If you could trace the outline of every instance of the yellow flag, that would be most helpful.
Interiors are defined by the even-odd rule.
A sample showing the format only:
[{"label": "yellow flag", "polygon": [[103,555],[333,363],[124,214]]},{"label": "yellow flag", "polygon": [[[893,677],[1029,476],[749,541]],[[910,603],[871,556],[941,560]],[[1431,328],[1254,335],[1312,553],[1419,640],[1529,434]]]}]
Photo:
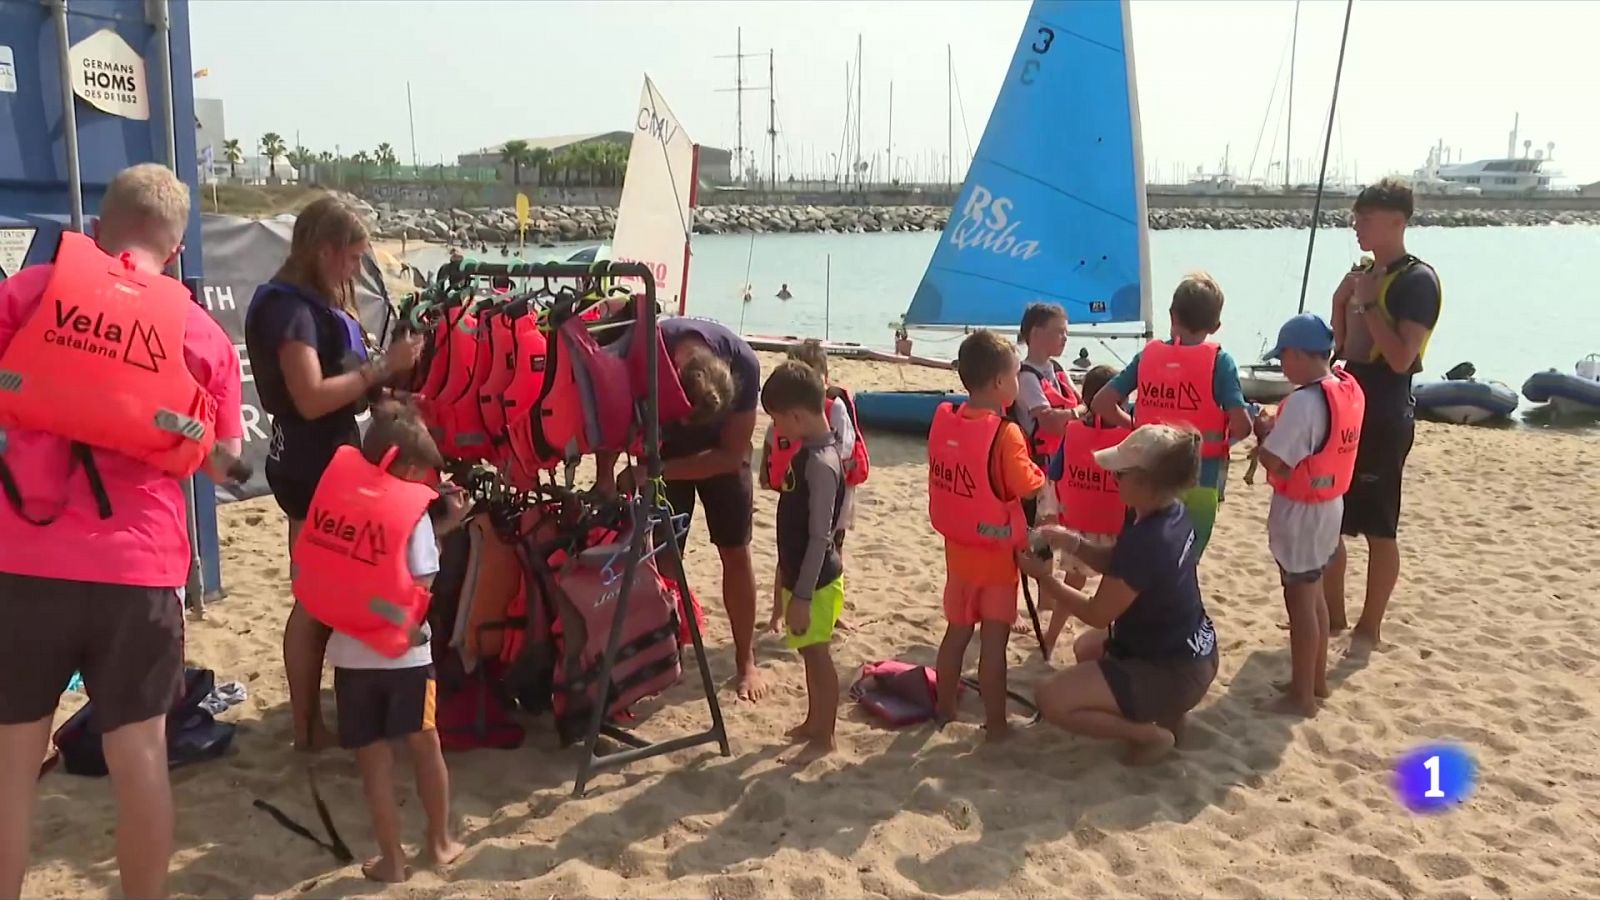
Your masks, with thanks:
[{"label": "yellow flag", "polygon": [[530,202],[528,197],[524,194],[520,192],[516,196],[516,211],[519,228],[526,228],[529,222],[530,210]]}]

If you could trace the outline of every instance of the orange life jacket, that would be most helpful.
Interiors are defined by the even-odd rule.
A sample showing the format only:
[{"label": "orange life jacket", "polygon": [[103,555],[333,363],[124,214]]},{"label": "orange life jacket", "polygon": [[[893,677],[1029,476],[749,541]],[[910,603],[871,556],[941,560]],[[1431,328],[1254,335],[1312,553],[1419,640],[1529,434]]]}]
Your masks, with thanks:
[{"label": "orange life jacket", "polygon": [[933,418],[928,440],[929,464],[929,515],[935,529],[951,541],[966,545],[1005,547],[1025,547],[1028,537],[1027,524],[1021,500],[1002,500],[989,475],[994,446],[1003,427],[1014,426],[1014,422],[989,412],[980,418],[969,418],[949,402],[939,406]]},{"label": "orange life jacket", "polygon": [[[0,427],[42,431],[73,441],[81,447],[113,450],[177,477],[187,477],[199,469],[215,443],[216,401],[190,374],[183,352],[192,296],[184,285],[168,276],[138,271],[126,256],[116,259],[103,252],[88,236],[66,231],[61,237],[53,273],[34,312],[13,337],[0,359]],[[88,450],[76,450],[86,462],[99,497],[102,519],[111,514]],[[9,470],[3,470],[8,495],[13,494]],[[7,498],[20,508],[20,498]]]},{"label": "orange life jacket", "polygon": [[1138,384],[1134,415],[1135,427],[1147,424],[1190,425],[1200,432],[1202,441],[1201,454],[1204,458],[1224,458],[1228,452],[1228,427],[1226,414],[1214,397],[1214,372],[1220,346],[1210,342],[1187,346],[1153,339],[1142,351],[1138,371]]},{"label": "orange life jacket", "polygon": [[[1074,409],[1082,403],[1065,370],[1055,361],[1050,360],[1051,369],[1047,372],[1039,369],[1031,363],[1023,362],[1021,368],[1039,379],[1043,393],[1051,409]],[[1063,434],[1043,431],[1036,420],[1029,438],[1030,452],[1037,461],[1047,459],[1055,454],[1062,446]]]},{"label": "orange life jacket", "polygon": [[1295,466],[1286,479],[1269,474],[1268,480],[1274,491],[1288,499],[1303,503],[1319,503],[1342,497],[1351,486],[1362,427],[1365,404],[1364,392],[1355,379],[1341,368],[1335,368],[1332,376],[1298,389],[1303,390],[1320,387],[1327,402],[1329,413],[1329,427],[1322,446]]},{"label": "orange life jacket", "polygon": [[427,613],[430,594],[409,571],[406,548],[416,525],[437,493],[426,485],[397,478],[387,472],[395,453],[392,449],[379,466],[368,463],[356,446],[340,446],[315,489],[308,514],[292,550],[294,573],[292,593],[312,616],[334,630],[349,635],[386,657],[397,658],[408,650]]},{"label": "orange life jacket", "polygon": [[[482,460],[489,456],[489,438],[480,414],[476,390],[480,339],[477,317],[466,308],[448,310],[437,328],[445,332],[443,353],[436,355],[433,365],[445,371],[432,394],[424,390],[419,406],[442,454],[448,458],[463,460]],[[435,381],[434,373],[430,370],[429,383]]]},{"label": "orange life jacket", "polygon": [[490,444],[490,457],[499,460],[507,443],[505,431],[506,419],[502,398],[512,382],[516,368],[516,320],[500,313],[486,315],[488,327],[485,341],[489,351],[489,358],[486,363],[479,361],[486,371],[476,390],[480,418],[484,423]]},{"label": "orange life jacket", "polygon": [[[870,463],[864,439],[859,429],[853,402],[846,391],[841,388],[829,387],[830,415],[833,404],[843,404],[855,432],[856,438],[850,458],[844,461],[843,475],[846,485],[855,486],[865,482],[870,469]],[[800,449],[800,444],[787,438],[774,434],[773,444],[768,448],[767,454],[765,486],[771,490],[780,491],[793,459]]]},{"label": "orange life jacket", "polygon": [[1080,421],[1074,421],[1067,424],[1062,447],[1063,458],[1062,475],[1055,486],[1061,507],[1061,521],[1066,527],[1088,534],[1120,534],[1126,515],[1126,507],[1120,497],[1117,476],[1095,463],[1093,452],[1117,445],[1131,433],[1131,428],[1093,425]]},{"label": "orange life jacket", "polygon": [[545,467],[534,452],[528,420],[530,413],[542,390],[546,369],[547,342],[536,317],[529,315],[515,319],[514,367],[510,383],[499,397],[505,421],[506,442],[501,458],[505,469],[515,485],[523,489],[531,488],[536,481],[538,472]]}]

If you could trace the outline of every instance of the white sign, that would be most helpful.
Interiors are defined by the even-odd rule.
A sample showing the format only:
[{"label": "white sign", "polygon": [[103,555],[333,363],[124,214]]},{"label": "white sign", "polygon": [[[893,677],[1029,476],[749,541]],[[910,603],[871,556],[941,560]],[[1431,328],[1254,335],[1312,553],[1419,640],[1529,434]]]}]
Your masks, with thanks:
[{"label": "white sign", "polygon": [[0,232],[0,277],[7,277],[22,269],[28,252],[34,239],[37,229],[33,228],[2,228]]},{"label": "white sign", "polygon": [[15,68],[13,52],[11,47],[0,45],[0,93],[16,93],[18,89]]},{"label": "white sign", "polygon": [[71,74],[74,93],[93,107],[111,115],[142,121],[149,119],[149,88],[144,60],[119,34],[110,29],[102,29],[72,47],[70,51]]}]

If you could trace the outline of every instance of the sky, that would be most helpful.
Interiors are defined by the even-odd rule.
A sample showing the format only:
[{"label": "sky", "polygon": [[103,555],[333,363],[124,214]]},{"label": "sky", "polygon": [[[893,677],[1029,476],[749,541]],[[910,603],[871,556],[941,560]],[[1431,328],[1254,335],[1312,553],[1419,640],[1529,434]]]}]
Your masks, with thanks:
[{"label": "sky", "polygon": [[[953,109],[957,177],[980,138],[1030,4],[1013,0],[897,0],[730,2],[484,0],[191,0],[195,68],[209,68],[196,94],[224,99],[227,133],[249,147],[267,130],[315,150],[370,150],[389,141],[405,163],[414,156],[407,109],[408,82],[415,119],[415,158],[427,165],[509,139],[628,129],[648,72],[689,134],[701,144],[733,148],[737,142],[734,58],[741,28],[746,61],[744,105],[744,145],[767,166],[767,50],[773,54],[780,177],[832,173],[846,118],[846,73],[861,39],[862,144],[886,170],[891,136],[898,174],[942,181],[949,109]],[[1333,171],[1360,182],[1417,168],[1440,139],[1466,160],[1502,156],[1515,114],[1535,150],[1554,142],[1557,166],[1574,184],[1600,180],[1599,66],[1593,65],[1600,4],[1577,0],[1355,0],[1331,152]],[[1133,0],[1132,18],[1147,181],[1180,181],[1200,168],[1260,179],[1288,142],[1294,181],[1316,180],[1346,3],[1333,0],[1300,3],[1292,128],[1284,127],[1294,0]],[[959,90],[957,103],[947,101],[947,44]]]}]

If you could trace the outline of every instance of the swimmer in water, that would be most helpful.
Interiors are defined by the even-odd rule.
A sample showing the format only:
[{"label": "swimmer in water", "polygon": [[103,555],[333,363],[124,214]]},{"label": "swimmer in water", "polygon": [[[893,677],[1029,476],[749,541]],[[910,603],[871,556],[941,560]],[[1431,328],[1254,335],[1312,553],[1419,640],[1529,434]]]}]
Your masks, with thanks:
[{"label": "swimmer in water", "polygon": [[787,301],[791,299],[792,295],[786,283],[781,285],[780,290],[775,296],[781,301]]},{"label": "swimmer in water", "polygon": [[1072,363],[1073,367],[1079,369],[1088,369],[1092,366],[1087,348],[1081,348],[1079,353]]}]

